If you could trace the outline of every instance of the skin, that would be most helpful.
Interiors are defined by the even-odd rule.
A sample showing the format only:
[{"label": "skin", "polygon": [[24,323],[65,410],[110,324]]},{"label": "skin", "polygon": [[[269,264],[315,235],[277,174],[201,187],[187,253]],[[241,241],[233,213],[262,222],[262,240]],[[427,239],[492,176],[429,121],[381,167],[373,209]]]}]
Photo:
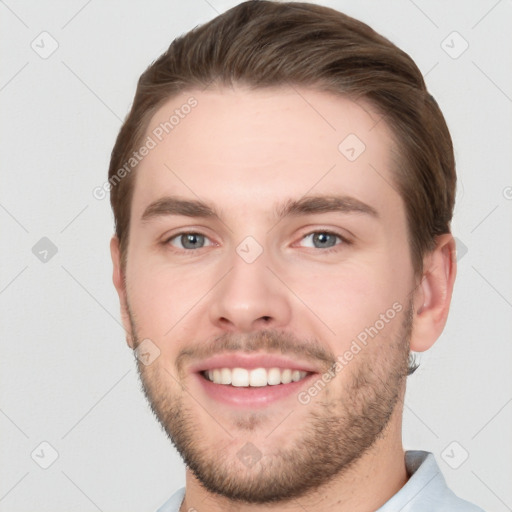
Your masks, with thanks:
[{"label": "skin", "polygon": [[[136,171],[126,269],[121,270],[118,238],[112,237],[113,282],[119,295],[128,344],[133,348],[148,337],[161,353],[149,366],[139,363],[140,375],[153,409],[187,462],[186,495],[181,510],[235,511],[317,511],[330,509],[353,512],[377,510],[408,481],[401,438],[402,411],[408,351],[426,351],[442,333],[447,317],[455,275],[454,242],[450,233],[439,237],[434,252],[425,255],[423,276],[414,275],[407,237],[406,215],[402,199],[394,188],[391,158],[393,142],[389,128],[369,105],[316,90],[280,88],[253,91],[238,87],[188,91],[169,100],[151,119],[148,134],[193,95],[199,104],[141,162]],[[292,347],[314,347],[320,357],[343,355],[357,335],[398,302],[403,308],[307,405],[299,404],[296,394],[254,411],[221,405],[207,395],[189,370],[203,350],[212,355],[231,347],[269,352],[278,348],[325,371],[327,362],[306,353],[292,354]],[[306,196],[335,194],[353,197],[375,209],[377,216],[359,212],[326,212],[287,217],[276,221],[274,205]],[[141,218],[148,205],[165,195],[208,202],[218,210],[219,217],[197,218],[172,215],[160,216],[145,222]],[[268,502],[256,493],[282,475],[298,474],[297,487],[278,503]],[[367,148],[355,161],[349,161],[337,148],[348,134],[356,134]],[[248,264],[235,249],[249,235],[257,241],[263,253]],[[176,233],[199,232],[207,237],[204,248],[184,249]],[[328,230],[342,236],[330,250],[316,246],[310,234]],[[263,457],[249,469],[237,454],[249,441]],[[336,436],[333,440],[319,433],[331,420]],[[206,481],[210,473],[223,475],[219,482]],[[262,336],[274,332],[274,346]],[[233,493],[246,489],[245,501]],[[366,407],[380,403],[378,413]],[[287,467],[282,456],[288,456],[293,464]],[[314,485],[307,489],[308,478],[314,478]],[[191,355],[178,358],[186,349]]]}]

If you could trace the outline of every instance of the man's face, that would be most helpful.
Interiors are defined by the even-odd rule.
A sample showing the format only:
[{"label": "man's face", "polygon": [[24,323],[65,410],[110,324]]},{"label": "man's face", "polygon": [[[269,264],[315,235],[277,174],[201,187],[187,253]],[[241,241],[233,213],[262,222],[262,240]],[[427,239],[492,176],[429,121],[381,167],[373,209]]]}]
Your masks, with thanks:
[{"label": "man's face", "polygon": [[[253,91],[239,88],[187,92],[169,101],[153,118],[147,132],[157,143],[136,169],[126,272],[126,296],[134,346],[146,339],[158,357],[149,364],[138,363],[145,392],[156,414],[197,479],[210,491],[252,503],[299,496],[347,469],[377,445],[383,432],[400,423],[400,404],[408,362],[411,315],[410,299],[414,281],[403,203],[393,184],[390,130],[370,106],[314,90],[281,88]],[[160,141],[153,133],[193,96],[198,101]],[[205,208],[175,201],[203,202],[216,214],[209,214]]]}]

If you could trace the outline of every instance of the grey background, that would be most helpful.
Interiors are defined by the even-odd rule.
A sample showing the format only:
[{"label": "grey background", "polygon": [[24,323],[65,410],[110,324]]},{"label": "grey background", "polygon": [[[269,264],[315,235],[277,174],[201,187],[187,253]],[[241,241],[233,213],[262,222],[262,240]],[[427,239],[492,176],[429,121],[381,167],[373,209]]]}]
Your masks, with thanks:
[{"label": "grey background", "polygon": [[[140,390],[132,353],[127,348],[119,321],[119,305],[111,280],[111,265],[108,244],[114,227],[108,199],[96,200],[91,191],[104,183],[113,140],[131,103],[138,75],[180,34],[235,5],[237,1],[70,1],[52,2],[0,0],[0,35],[3,48],[0,75],[1,128],[0,145],[2,181],[0,189],[1,255],[0,296],[1,314],[0,403],[0,511],[152,511],[185,482],[182,462],[152,416]],[[338,1],[322,2],[367,22],[409,53],[417,62],[446,117],[454,139],[459,178],[453,234],[459,239],[459,270],[450,318],[444,333],[432,350],[421,356],[421,367],[409,380],[404,418],[404,448],[433,451],[452,490],[489,511],[512,511],[512,401],[511,342],[512,274],[511,270],[512,178],[510,171],[512,124],[512,1]],[[44,59],[39,53],[50,50],[54,39],[59,47]],[[40,466],[51,463],[54,452],[59,456],[46,470]]]}]

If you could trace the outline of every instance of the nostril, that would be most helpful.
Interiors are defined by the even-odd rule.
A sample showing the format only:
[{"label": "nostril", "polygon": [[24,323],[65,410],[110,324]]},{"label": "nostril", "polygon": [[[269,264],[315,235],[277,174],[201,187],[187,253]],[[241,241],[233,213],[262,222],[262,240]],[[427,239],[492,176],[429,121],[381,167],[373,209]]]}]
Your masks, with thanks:
[{"label": "nostril", "polygon": [[266,322],[270,321],[271,317],[267,316],[263,316],[262,319]]}]

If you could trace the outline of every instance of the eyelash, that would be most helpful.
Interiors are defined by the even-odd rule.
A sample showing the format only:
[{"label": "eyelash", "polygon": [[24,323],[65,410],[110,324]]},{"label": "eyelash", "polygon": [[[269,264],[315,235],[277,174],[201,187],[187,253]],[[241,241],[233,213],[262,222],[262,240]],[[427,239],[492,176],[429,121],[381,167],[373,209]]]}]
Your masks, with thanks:
[{"label": "eyelash", "polygon": [[[329,253],[338,251],[342,245],[351,246],[352,242],[338,232],[327,230],[317,230],[306,233],[302,236],[300,240],[301,241],[310,236],[316,234],[326,234],[337,238],[342,242],[324,249],[311,247],[310,249],[316,249],[324,253]],[[183,231],[178,233],[174,234],[163,241],[162,244],[165,246],[169,246],[171,241],[183,235],[199,235],[209,239],[209,237],[202,233],[194,231]],[[183,253],[193,253],[199,251],[196,249],[183,249],[172,247],[173,250]]]},{"label": "eyelash", "polygon": [[322,252],[323,254],[337,252],[340,250],[340,246],[346,245],[347,246],[351,245],[352,242],[340,234],[334,231],[328,230],[316,230],[305,234],[301,237],[300,242],[309,237],[316,234],[323,234],[331,236],[338,238],[341,242],[334,245],[334,246],[322,249],[323,248],[318,248],[312,247],[307,249],[315,249]]}]

